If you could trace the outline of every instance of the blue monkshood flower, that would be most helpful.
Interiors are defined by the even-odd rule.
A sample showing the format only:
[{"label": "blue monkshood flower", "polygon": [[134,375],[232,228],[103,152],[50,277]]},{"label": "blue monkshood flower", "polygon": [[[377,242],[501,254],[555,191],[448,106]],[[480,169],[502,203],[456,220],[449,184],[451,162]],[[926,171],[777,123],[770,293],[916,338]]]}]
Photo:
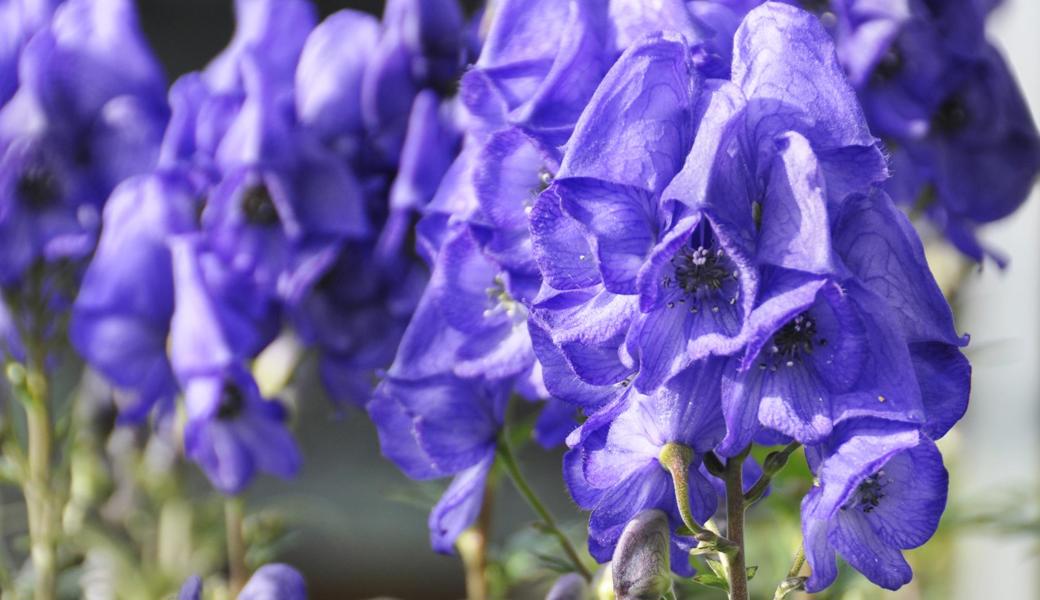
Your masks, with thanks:
[{"label": "blue monkshood flower", "polygon": [[452,93],[467,58],[466,24],[459,4],[454,0],[391,0],[385,7],[379,39],[363,75],[360,90],[360,106],[362,120],[369,134],[369,148],[376,154],[367,159],[391,168],[397,165],[406,136],[413,135],[409,122],[417,95],[424,89],[433,90],[441,97]]},{"label": "blue monkshood flower", "polygon": [[315,262],[325,264],[332,259],[342,241],[369,235],[369,224],[364,210],[362,189],[350,169],[332,153],[295,126],[290,106],[280,101],[277,88],[259,69],[259,63],[247,56],[243,61],[245,100],[221,141],[216,156],[222,177],[212,191],[202,216],[203,228],[210,237],[214,249],[233,269],[250,274],[259,286],[291,300],[311,285],[317,272]]},{"label": "blue monkshood flower", "polygon": [[806,583],[806,591],[816,592],[830,585],[837,575],[835,555],[839,554],[853,567],[879,586],[894,591],[911,580],[912,572],[901,551],[925,544],[935,532],[946,503],[948,476],[939,451],[928,437],[913,429],[892,428],[891,424],[867,420],[838,428],[825,445],[807,450],[807,456],[819,482],[802,501],[802,524],[806,557],[812,572]]},{"label": "blue monkshood flower", "polygon": [[[279,402],[262,398],[255,382],[243,363],[270,340],[272,333],[257,323],[257,318],[267,317],[262,295],[237,282],[220,279],[219,266],[205,251],[197,234],[171,238],[175,307],[171,323],[169,348],[171,364],[184,395],[187,414],[185,429],[185,451],[188,458],[198,463],[216,487],[225,494],[239,493],[259,470],[286,478],[294,476],[300,463],[297,447],[286,425],[287,413]],[[230,297],[232,289],[237,299]]]},{"label": "blue monkshood flower", "polygon": [[611,65],[622,52],[648,34],[668,30],[682,36],[687,44],[694,45],[705,35],[706,29],[694,16],[683,1],[668,0],[650,5],[638,0],[615,0],[594,3],[541,0],[534,2],[511,0],[496,4],[486,42],[479,58],[463,78],[460,97],[470,112],[483,126],[496,129],[506,125],[517,126],[551,145],[563,145],[579,115]]},{"label": "blue monkshood flower", "polygon": [[308,261],[307,271],[320,275],[314,287],[293,286],[302,293],[289,298],[295,321],[304,339],[322,350],[321,368],[323,380],[334,399],[362,403],[367,398],[374,369],[387,367],[427,280],[426,270],[408,248],[414,219],[434,195],[459,146],[455,102],[441,96],[458,76],[458,63],[464,53],[457,29],[463,19],[455,4],[408,2],[394,2],[387,6],[382,26],[368,15],[344,10],[329,17],[309,35],[297,69],[296,111],[300,126],[351,169],[359,184],[370,231],[341,244],[335,254]]},{"label": "blue monkshood flower", "polygon": [[857,87],[865,83],[884,60],[893,42],[911,19],[912,7],[918,0],[790,0],[790,2],[816,14],[835,37],[837,55],[848,74],[850,82]]},{"label": "blue monkshood flower", "polygon": [[23,46],[18,57],[18,86],[13,96],[0,110],[0,234],[3,258],[0,262],[0,284],[14,285],[33,262],[83,258],[92,250],[99,223],[101,207],[114,186],[127,177],[153,167],[166,115],[163,75],[140,33],[133,4],[125,0],[88,1],[72,0],[58,7],[50,21],[41,21],[49,9],[42,3],[19,3],[38,31]]},{"label": "blue monkshood flower", "polygon": [[326,389],[335,401],[363,405],[371,392],[375,372],[391,364],[404,331],[417,305],[428,280],[426,270],[412,257],[402,257],[400,265],[375,266],[372,247],[357,242],[344,245],[335,262],[308,291],[294,308],[292,316],[296,331],[305,342],[317,345],[322,351],[320,371]]},{"label": "blue monkshood flower", "polygon": [[928,270],[921,244],[906,218],[881,191],[869,197],[851,197],[833,219],[831,238],[844,274],[816,280],[804,286],[795,275],[775,273],[767,284],[760,310],[778,316],[768,328],[755,328],[743,358],[732,358],[723,381],[723,407],[729,431],[718,451],[726,456],[739,452],[765,426],[809,445],[824,440],[835,426],[849,419],[868,417],[921,425],[934,437],[942,436],[965,412],[970,384],[970,367],[958,348],[967,341],[956,335],[950,309]]},{"label": "blue monkshood flower", "polygon": [[115,396],[122,421],[136,422],[145,418],[158,402],[164,414],[171,407],[177,385],[167,357],[167,343],[174,306],[174,285],[170,253],[167,244],[169,237],[197,230],[198,197],[196,187],[177,173],[160,173],[131,178],[117,188],[105,207],[104,226],[94,257],[87,269],[74,305],[69,334],[72,343],[91,367],[102,373],[118,390]]},{"label": "blue monkshood flower", "polygon": [[975,238],[975,227],[1007,216],[1023,203],[1040,169],[1040,138],[1021,93],[998,51],[985,41],[985,17],[988,7],[966,0],[945,3],[909,1],[909,13],[885,51],[859,78],[853,77],[873,131],[885,139],[892,153],[893,177],[885,186],[897,202],[925,213],[960,250],[977,261],[988,254]]},{"label": "blue monkshood flower", "polygon": [[[472,230],[463,224],[453,227],[439,256],[429,283],[390,373],[408,377],[423,376],[436,372],[451,372],[463,378],[482,377],[498,380],[514,377],[531,378],[534,367],[534,356],[526,324],[527,310],[524,305],[536,292],[537,281],[514,276],[502,269],[482,252]],[[440,348],[433,354],[425,347],[434,340],[440,340]]]},{"label": "blue monkshood flower", "polygon": [[[301,574],[294,568],[288,565],[280,563],[271,563],[260,567],[251,577],[238,596],[238,600],[306,600],[307,596],[306,584]],[[197,576],[192,576],[185,581],[178,594],[177,600],[202,600],[203,587],[201,578]]]},{"label": "blue monkshood flower", "polygon": [[891,134],[894,178],[885,185],[899,204],[920,207],[959,250],[980,262],[988,252],[976,239],[975,230],[980,225],[1004,218],[1016,210],[1028,196],[1040,170],[1040,135],[1020,90],[1003,59],[995,48],[987,45],[976,60],[950,67],[958,71],[954,79],[963,78],[962,83],[941,95],[929,97],[925,105],[927,118],[918,135]]},{"label": "blue monkshood flower", "polygon": [[[700,80],[681,41],[667,37],[650,38],[626,52],[613,67],[580,119],[554,183],[535,202],[531,214],[534,251],[547,284],[572,296],[586,294],[589,311],[576,310],[565,331],[549,330],[580,378],[594,384],[614,383],[638,366],[636,386],[648,391],[692,362],[710,354],[732,354],[743,347],[751,326],[777,318],[768,311],[753,315],[765,271],[780,269],[823,275],[833,268],[826,231],[827,204],[839,205],[853,191],[865,192],[885,175],[885,164],[833,54],[819,53],[817,46],[833,49],[825,32],[809,14],[772,2],[750,13],[737,35],[733,83]],[[602,359],[618,352],[609,371]],[[791,79],[806,85],[781,84]],[[813,40],[802,45],[791,39]]]},{"label": "blue monkshood flower", "polygon": [[[608,421],[593,416],[568,440],[572,447],[565,457],[565,479],[572,496],[579,506],[592,512],[589,523],[589,551],[601,563],[610,559],[622,531],[632,518],[647,509],[657,509],[667,513],[671,532],[682,526],[671,475],[658,460],[662,450],[668,443],[684,446],[692,452],[688,475],[692,516],[701,524],[714,514],[717,504],[716,490],[700,471],[701,457],[722,438],[724,427],[719,408],[719,385],[722,364],[720,360],[713,359],[697,362],[650,395],[639,394],[633,387],[628,387],[623,397],[609,410],[611,417]],[[672,535],[672,569],[681,574],[690,575],[689,551],[697,544],[695,539]]]},{"label": "blue monkshood flower", "polygon": [[[602,94],[605,99],[636,98],[660,111],[641,110],[626,118],[622,109],[595,97],[585,115],[622,115],[580,121],[558,178],[536,201],[531,216],[535,252],[548,285],[564,291],[541,294],[532,311],[573,373],[587,383],[607,385],[635,376],[634,386],[647,393],[672,374],[707,354],[735,355],[726,368],[722,396],[729,433],[718,451],[736,455],[765,427],[808,444],[821,441],[840,420],[867,415],[947,429],[964,412],[968,374],[948,307],[928,271],[917,237],[884,195],[869,190],[885,176],[885,165],[833,53],[819,54],[818,47],[832,48],[823,27],[810,15],[777,2],[753,10],[738,31],[732,83],[706,82],[699,107],[686,110],[702,117],[685,165],[675,165],[688,151],[676,140],[683,118],[655,119],[658,114],[682,115],[681,84],[644,86],[662,94],[640,96],[635,92],[654,69],[633,69],[631,80],[619,75],[624,92]],[[610,83],[639,53],[634,48],[618,62],[604,84]],[[544,371],[548,389],[561,386],[556,365]],[[919,381],[918,372],[949,374],[935,383]],[[607,138],[618,153],[594,151]],[[849,215],[858,215],[875,228],[867,230]],[[811,39],[812,44],[791,46],[792,39]],[[634,151],[625,153],[624,140],[632,140]],[[652,44],[637,49],[650,55]]]},{"label": "blue monkshood flower", "polygon": [[431,512],[429,519],[431,545],[438,552],[451,553],[457,536],[475,521],[482,505],[486,478],[494,461],[498,437],[512,385],[510,380],[462,379],[450,373],[415,379],[400,379],[390,375],[380,383],[368,405],[368,412],[377,428],[383,455],[391,460],[412,479],[428,479],[454,476],[453,481]]}]

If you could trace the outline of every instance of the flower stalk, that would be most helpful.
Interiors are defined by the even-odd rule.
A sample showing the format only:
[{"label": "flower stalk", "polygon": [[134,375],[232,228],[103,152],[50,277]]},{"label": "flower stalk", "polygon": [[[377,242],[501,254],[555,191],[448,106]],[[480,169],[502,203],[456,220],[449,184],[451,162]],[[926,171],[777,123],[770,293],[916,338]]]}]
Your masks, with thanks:
[{"label": "flower stalk", "polygon": [[790,593],[803,589],[806,578],[800,575],[806,559],[804,549],[804,544],[800,542],[789,570],[785,579],[780,583],[775,592],[774,596],[774,600],[782,600],[787,597]]},{"label": "flower stalk", "polygon": [[510,446],[507,436],[504,432],[500,437],[497,447],[498,458],[515,487],[542,521],[541,528],[556,538],[561,548],[570,560],[576,571],[587,581],[592,581],[592,574],[581,559],[578,552],[569,539],[559,528],[554,518],[538,497],[528,483],[520,470]]},{"label": "flower stalk", "polygon": [[743,463],[750,450],[750,447],[738,455],[727,460],[725,471],[725,478],[727,513],[727,537],[736,547],[735,551],[724,554],[722,558],[729,581],[729,600],[749,600],[744,538],[744,521],[746,504],[743,489]]},{"label": "flower stalk", "polygon": [[799,442],[795,441],[790,443],[781,450],[769,454],[765,460],[763,466],[763,473],[752,487],[744,496],[745,502],[748,506],[761,499],[775,475],[786,466],[790,456],[802,446]]},{"label": "flower stalk", "polygon": [[493,482],[489,482],[485,489],[480,512],[475,524],[460,535],[456,542],[456,547],[464,565],[467,597],[472,600],[486,600],[488,596],[487,567],[487,548],[492,518],[492,508],[494,496]]},{"label": "flower stalk", "polygon": [[227,553],[229,573],[229,592],[231,597],[235,597],[245,585],[249,575],[245,559],[245,544],[243,530],[244,509],[241,498],[232,497],[225,500],[225,517]]},{"label": "flower stalk", "polygon": [[698,551],[702,552],[718,552],[722,554],[733,553],[738,548],[730,540],[698,524],[692,514],[690,499],[688,473],[693,455],[692,449],[683,445],[675,443],[668,443],[661,450],[658,459],[662,467],[669,472],[672,478],[676,501],[682,521],[686,527],[699,542]]}]

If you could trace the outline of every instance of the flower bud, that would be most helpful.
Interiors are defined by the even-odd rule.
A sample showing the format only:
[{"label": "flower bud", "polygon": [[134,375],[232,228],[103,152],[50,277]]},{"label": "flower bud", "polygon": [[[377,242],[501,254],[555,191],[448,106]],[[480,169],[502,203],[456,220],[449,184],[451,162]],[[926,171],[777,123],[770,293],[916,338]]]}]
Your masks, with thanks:
[{"label": "flower bud", "polygon": [[672,584],[670,564],[670,532],[667,516],[662,511],[651,509],[642,512],[627,524],[618,542],[612,558],[612,565],[614,589],[617,600],[657,600],[671,590]]}]

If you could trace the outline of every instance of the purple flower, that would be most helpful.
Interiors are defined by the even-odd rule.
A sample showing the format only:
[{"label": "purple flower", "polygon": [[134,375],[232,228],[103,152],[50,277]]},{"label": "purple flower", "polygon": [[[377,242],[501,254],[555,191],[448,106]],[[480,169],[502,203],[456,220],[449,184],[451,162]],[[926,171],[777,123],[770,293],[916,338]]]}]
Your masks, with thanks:
[{"label": "purple flower", "polygon": [[[288,300],[301,335],[320,348],[322,377],[333,398],[361,404],[367,399],[375,369],[387,367],[427,280],[426,271],[407,245],[416,214],[430,201],[459,148],[454,102],[439,96],[457,77],[464,51],[461,45],[461,14],[455,3],[408,2],[394,2],[387,6],[382,25],[362,14],[344,10],[323,21],[309,36],[297,69],[296,112],[302,129],[353,172],[361,196],[362,218],[370,224],[368,230],[353,232],[329,252],[311,252],[296,276]],[[339,216],[329,215],[329,220],[342,222]]]},{"label": "purple flower", "polygon": [[901,551],[923,545],[935,531],[946,503],[948,479],[940,454],[932,441],[914,429],[897,429],[888,424],[866,421],[839,428],[825,445],[806,453],[819,481],[802,502],[802,524],[806,556],[813,572],[806,583],[806,589],[813,593],[830,585],[837,576],[835,553],[839,554],[853,567],[879,586],[894,590],[911,581],[912,573]]},{"label": "purple flower", "polygon": [[300,463],[297,447],[285,425],[287,413],[278,402],[262,398],[254,380],[244,365],[244,360],[264,346],[270,338],[258,338],[265,330],[256,323],[256,309],[228,302],[229,289],[254,304],[262,296],[237,283],[221,279],[197,237],[188,236],[171,239],[176,307],[172,318],[170,338],[171,363],[184,394],[188,420],[185,429],[185,449],[187,456],[201,466],[216,488],[227,494],[239,493],[258,471],[267,472],[286,478],[294,476]]},{"label": "purple flower", "polygon": [[[885,175],[884,163],[832,52],[828,36],[811,16],[778,3],[753,10],[738,32],[732,83],[701,80],[680,40],[659,37],[630,48],[613,67],[579,121],[553,185],[537,199],[531,215],[535,254],[548,286],[585,296],[587,306],[564,320],[570,333],[553,324],[548,331],[580,378],[594,384],[614,383],[638,367],[635,385],[647,392],[701,357],[733,354],[745,346],[753,330],[781,317],[757,301],[770,291],[761,287],[772,271],[800,271],[810,279],[835,271],[826,224],[828,204],[838,206],[852,192],[864,193]],[[793,45],[798,35],[812,41]]]},{"label": "purple flower", "polygon": [[1027,198],[1040,169],[1040,137],[1021,92],[1007,66],[995,48],[987,46],[970,62],[952,61],[942,76],[962,82],[940,95],[931,94],[923,103],[924,117],[910,134],[888,131],[893,149],[894,177],[886,186],[900,204],[920,206],[958,248],[971,258],[981,261],[988,252],[975,238],[976,226],[1009,216]]},{"label": "purple flower", "polygon": [[503,420],[511,382],[465,379],[449,374],[413,379],[402,379],[391,376],[381,381],[368,405],[369,414],[376,425],[383,454],[413,479],[426,479],[455,476],[452,482],[430,514],[429,521],[431,544],[437,552],[451,553],[457,536],[475,521],[483,501],[485,481],[495,458],[498,434]]},{"label": "purple flower", "polygon": [[[238,600],[306,600],[307,596],[306,584],[301,574],[295,569],[287,564],[271,563],[262,566],[254,573],[238,596]],[[185,581],[178,594],[178,600],[201,600],[203,591],[202,580],[197,576],[192,576]]]},{"label": "purple flower", "polygon": [[873,130],[885,138],[893,154],[893,178],[885,186],[897,202],[924,211],[962,252],[978,261],[988,253],[975,238],[976,226],[1008,216],[1025,200],[1040,169],[1040,137],[1022,95],[999,52],[985,41],[985,18],[988,8],[967,0],[943,3],[912,1],[901,9],[898,30],[886,27],[887,49],[860,69],[850,69],[851,80],[858,89]]},{"label": "purple flower", "polygon": [[761,312],[775,316],[772,326],[754,331],[743,359],[731,359],[723,384],[723,405],[729,432],[719,450],[724,456],[740,452],[763,425],[809,445],[824,440],[836,425],[848,419],[867,417],[924,425],[933,435],[940,436],[965,413],[971,372],[958,348],[967,341],[956,335],[949,307],[927,269],[921,246],[907,220],[883,193],[875,192],[871,197],[852,197],[835,217],[831,237],[845,275],[823,279],[809,279],[808,285],[789,275],[776,275],[765,287],[771,290],[761,301]]},{"label": "purple flower", "polygon": [[105,209],[105,226],[92,261],[87,269],[74,306],[69,335],[73,344],[90,365],[102,373],[121,392],[116,395],[122,421],[136,422],[145,418],[156,403],[161,403],[167,411],[178,389],[167,356],[167,340],[174,308],[173,273],[167,241],[169,236],[195,231],[198,202],[194,186],[176,174],[157,174],[129,179],[114,192]]},{"label": "purple flower", "polygon": [[[692,452],[688,475],[692,516],[701,524],[715,513],[717,501],[715,489],[699,470],[701,457],[721,439],[724,429],[719,406],[720,360],[709,360],[696,363],[650,395],[639,394],[632,386],[609,410],[609,421],[593,416],[568,441],[573,445],[565,458],[565,479],[572,496],[579,506],[591,511],[589,526],[589,551],[600,562],[610,559],[622,531],[632,518],[647,509],[657,509],[667,514],[672,532],[682,525],[671,475],[659,461],[660,452],[669,444],[685,446]],[[697,545],[694,539],[672,535],[672,569],[681,574],[690,575],[689,551]]]},{"label": "purple flower", "polygon": [[10,41],[17,49],[18,87],[0,110],[0,238],[3,242],[0,264],[0,285],[15,285],[33,263],[81,259],[93,249],[102,205],[113,187],[126,177],[151,168],[157,155],[159,141],[166,118],[163,77],[139,30],[133,4],[124,0],[97,2],[70,0],[56,9],[51,19],[49,3],[12,3],[12,10],[19,13],[11,25],[21,28]]}]

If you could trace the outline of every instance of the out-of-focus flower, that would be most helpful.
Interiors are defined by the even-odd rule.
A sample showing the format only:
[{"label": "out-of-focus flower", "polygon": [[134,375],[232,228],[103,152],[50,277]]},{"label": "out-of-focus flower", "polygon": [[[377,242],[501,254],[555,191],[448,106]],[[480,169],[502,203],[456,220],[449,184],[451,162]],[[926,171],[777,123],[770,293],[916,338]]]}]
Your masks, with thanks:
[{"label": "out-of-focus flower", "polygon": [[[244,366],[244,360],[253,353],[250,347],[266,345],[257,341],[257,334],[262,330],[242,308],[226,301],[219,291],[229,291],[224,282],[207,276],[207,257],[196,236],[171,239],[175,296],[175,307],[171,323],[170,342],[171,363],[184,394],[187,416],[184,435],[186,456],[199,464],[219,490],[230,495],[241,491],[258,470],[287,478],[295,475],[300,463],[297,447],[286,425],[287,412],[278,402],[262,398],[255,382]],[[239,294],[248,289],[240,284],[232,288]]]},{"label": "out-of-focus flower", "polygon": [[382,452],[412,479],[426,479],[455,476],[452,482],[430,514],[429,521],[431,544],[438,552],[451,553],[457,536],[475,521],[482,504],[486,479],[495,458],[498,433],[502,424],[511,382],[490,382],[478,379],[464,379],[449,374],[416,379],[387,378],[380,384],[368,405],[368,411],[378,430]]},{"label": "out-of-focus flower", "polygon": [[70,0],[52,11],[49,3],[17,2],[4,4],[17,13],[5,27],[21,28],[3,43],[15,45],[9,60],[17,60],[17,87],[0,112],[0,285],[15,286],[36,261],[80,260],[93,250],[104,200],[118,182],[153,167],[168,112],[164,100],[164,78],[139,29],[133,4],[126,0]]},{"label": "out-of-focus flower", "polygon": [[[294,568],[286,564],[278,563],[272,563],[261,566],[251,577],[237,597],[240,600],[307,600],[307,590],[305,581],[300,573]],[[192,576],[185,581],[178,594],[178,600],[202,600],[203,588],[202,580],[197,576]]]},{"label": "out-of-focus flower", "polygon": [[174,285],[170,253],[167,242],[169,237],[195,231],[198,206],[196,191],[189,181],[173,173],[133,177],[116,189],[105,208],[104,228],[95,254],[86,272],[74,306],[69,335],[74,346],[93,368],[104,374],[119,391],[116,395],[122,422],[137,422],[144,419],[156,403],[162,403],[162,413],[168,413],[178,389],[167,356],[167,341],[174,309]]}]

